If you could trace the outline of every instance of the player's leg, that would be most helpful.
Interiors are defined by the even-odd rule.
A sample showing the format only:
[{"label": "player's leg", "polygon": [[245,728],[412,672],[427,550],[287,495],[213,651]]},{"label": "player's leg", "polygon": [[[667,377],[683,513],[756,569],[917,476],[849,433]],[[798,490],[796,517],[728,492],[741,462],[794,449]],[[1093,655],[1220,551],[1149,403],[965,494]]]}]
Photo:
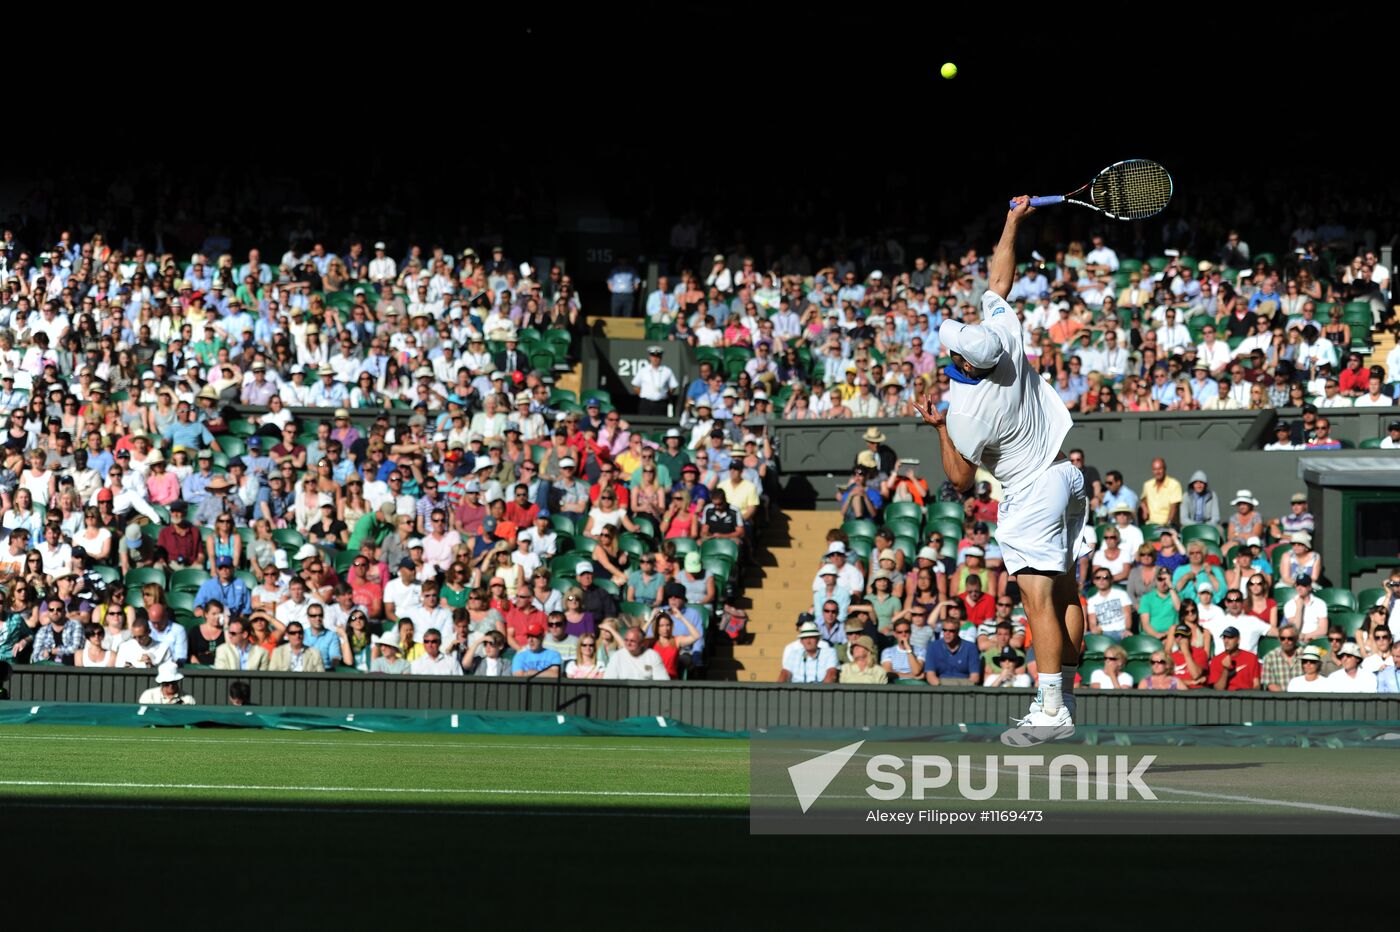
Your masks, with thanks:
[{"label": "player's leg", "polygon": [[[1033,570],[1024,570],[1016,575],[1031,632],[1038,675],[1038,700],[1042,710],[1054,714],[1063,703],[1062,665],[1067,654],[1072,664],[1077,660],[1076,648],[1067,624],[1062,580],[1068,580],[1072,591],[1073,579],[1064,574],[1051,574]],[[1082,633],[1082,613],[1080,621]]]}]

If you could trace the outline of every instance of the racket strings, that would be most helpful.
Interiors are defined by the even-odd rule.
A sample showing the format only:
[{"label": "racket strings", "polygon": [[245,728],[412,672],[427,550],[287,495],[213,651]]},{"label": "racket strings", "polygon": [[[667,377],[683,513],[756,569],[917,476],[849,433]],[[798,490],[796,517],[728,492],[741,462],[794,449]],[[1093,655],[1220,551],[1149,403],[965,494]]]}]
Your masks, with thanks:
[{"label": "racket strings", "polygon": [[1144,160],[1131,160],[1108,167],[1093,183],[1092,198],[1096,205],[1110,215],[1125,219],[1141,219],[1154,215],[1164,209],[1172,197],[1172,181],[1166,170],[1155,162]]}]

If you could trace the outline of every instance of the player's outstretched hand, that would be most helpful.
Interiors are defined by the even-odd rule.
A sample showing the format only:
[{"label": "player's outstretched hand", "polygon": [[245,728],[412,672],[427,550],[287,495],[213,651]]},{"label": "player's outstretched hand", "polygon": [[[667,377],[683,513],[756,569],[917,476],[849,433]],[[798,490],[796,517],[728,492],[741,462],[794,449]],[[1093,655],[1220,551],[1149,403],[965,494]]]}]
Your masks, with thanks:
[{"label": "player's outstretched hand", "polygon": [[945,414],[938,409],[931,390],[924,400],[922,406],[918,402],[913,403],[913,408],[923,421],[937,429],[942,427],[946,422]]},{"label": "player's outstretched hand", "polygon": [[1013,205],[1009,211],[1009,219],[1021,220],[1035,212],[1036,208],[1030,205],[1030,195],[1021,195],[1012,199]]}]

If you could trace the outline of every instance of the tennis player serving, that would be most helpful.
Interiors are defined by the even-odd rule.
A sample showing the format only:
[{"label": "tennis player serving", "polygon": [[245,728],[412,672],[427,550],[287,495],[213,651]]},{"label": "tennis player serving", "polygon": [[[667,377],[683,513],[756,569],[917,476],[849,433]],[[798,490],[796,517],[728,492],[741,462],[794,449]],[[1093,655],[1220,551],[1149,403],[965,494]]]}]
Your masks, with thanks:
[{"label": "tennis player serving", "polygon": [[1015,274],[1015,241],[1018,227],[1034,211],[1025,195],[1015,199],[990,263],[988,289],[982,298],[983,322],[976,326],[945,319],[938,337],[951,356],[947,414],[939,412],[928,397],[914,409],[938,432],[942,463],[949,480],[963,493],[972,487],[978,465],[990,471],[1003,486],[996,533],[1007,570],[1016,577],[1032,632],[1038,672],[1038,692],[1028,715],[1001,736],[1004,744],[1023,747],[1074,734],[1072,689],[1085,622],[1073,570],[1088,509],[1083,476],[1060,448],[1073,423],[1068,410],[1052,388],[1029,365],[1024,352],[1022,324],[1005,300]]}]

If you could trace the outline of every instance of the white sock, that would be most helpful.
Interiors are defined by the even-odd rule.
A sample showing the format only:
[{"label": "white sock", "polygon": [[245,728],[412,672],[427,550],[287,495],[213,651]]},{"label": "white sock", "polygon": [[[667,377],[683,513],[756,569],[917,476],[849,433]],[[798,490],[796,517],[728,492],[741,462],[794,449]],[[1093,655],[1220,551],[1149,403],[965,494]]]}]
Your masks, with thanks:
[{"label": "white sock", "polygon": [[1038,678],[1038,697],[1041,703],[1042,711],[1050,715],[1056,715],[1063,705],[1063,693],[1062,689],[1063,677],[1062,673],[1039,673]]},{"label": "white sock", "polygon": [[1061,670],[1063,703],[1073,717],[1076,704],[1075,695],[1073,691],[1077,673],[1077,665],[1062,665]]}]

